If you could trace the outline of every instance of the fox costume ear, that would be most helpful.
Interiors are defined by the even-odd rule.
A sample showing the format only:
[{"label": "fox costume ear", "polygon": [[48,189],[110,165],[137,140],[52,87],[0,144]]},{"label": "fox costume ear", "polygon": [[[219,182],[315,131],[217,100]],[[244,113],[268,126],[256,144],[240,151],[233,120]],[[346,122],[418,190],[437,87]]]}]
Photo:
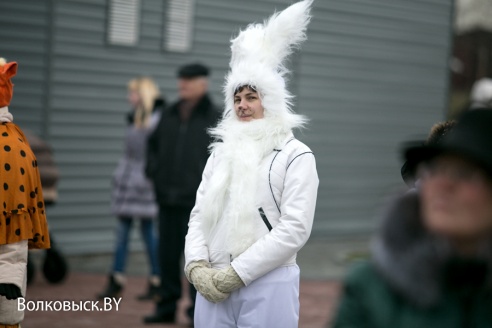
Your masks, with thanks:
[{"label": "fox costume ear", "polygon": [[0,108],[9,105],[11,101],[13,94],[13,85],[11,81],[11,78],[16,75],[17,71],[17,63],[15,62],[6,63],[6,59],[0,58]]},{"label": "fox costume ear", "polygon": [[17,73],[17,66],[18,66],[16,62],[12,62],[6,63],[2,65],[2,61],[0,59],[0,74],[4,75],[6,77],[5,78],[9,79],[16,75]]},{"label": "fox costume ear", "polygon": [[16,75],[17,73],[17,69],[18,65],[17,62],[11,62],[6,64],[7,67],[6,72],[8,78],[10,78]]}]

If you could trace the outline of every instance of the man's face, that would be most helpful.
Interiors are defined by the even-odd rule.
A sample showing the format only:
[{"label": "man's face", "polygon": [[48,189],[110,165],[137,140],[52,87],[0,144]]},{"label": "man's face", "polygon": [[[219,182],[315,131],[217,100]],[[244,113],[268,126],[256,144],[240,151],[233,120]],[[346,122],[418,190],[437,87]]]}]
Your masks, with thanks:
[{"label": "man's face", "polygon": [[204,96],[207,91],[208,87],[208,81],[206,77],[195,77],[191,78],[178,78],[178,91],[180,99],[187,101],[194,101],[198,100]]},{"label": "man's face", "polygon": [[264,109],[262,106],[261,100],[257,92],[248,87],[244,87],[234,95],[234,107],[236,114],[240,121],[248,122],[254,119],[260,119],[264,117]]}]

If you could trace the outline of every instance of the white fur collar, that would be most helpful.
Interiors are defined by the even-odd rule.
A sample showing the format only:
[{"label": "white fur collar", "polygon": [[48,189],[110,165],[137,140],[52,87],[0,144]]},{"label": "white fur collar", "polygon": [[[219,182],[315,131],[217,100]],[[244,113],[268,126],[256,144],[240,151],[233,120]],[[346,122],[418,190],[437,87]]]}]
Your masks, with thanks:
[{"label": "white fur collar", "polygon": [[291,130],[278,121],[269,117],[249,122],[240,122],[233,117],[224,120],[215,128],[211,130],[211,134],[217,139],[222,140],[211,145],[214,156],[218,159],[205,194],[203,204],[203,228],[206,235],[210,236],[213,232],[214,228],[220,220],[228,220],[220,223],[227,225],[227,236],[224,236],[226,250],[234,258],[238,256],[257,240],[255,233],[256,199],[260,165],[261,161],[276,148],[280,147],[287,137],[291,134]]}]

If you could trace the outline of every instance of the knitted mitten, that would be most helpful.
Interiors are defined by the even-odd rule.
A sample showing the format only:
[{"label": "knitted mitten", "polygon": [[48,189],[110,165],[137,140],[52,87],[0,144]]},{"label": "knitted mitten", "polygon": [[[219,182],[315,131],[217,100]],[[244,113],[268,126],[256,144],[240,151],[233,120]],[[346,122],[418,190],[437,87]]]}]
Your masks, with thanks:
[{"label": "knitted mitten", "polygon": [[210,263],[204,260],[199,260],[201,261],[195,261],[190,263],[185,269],[185,275],[190,283],[194,284],[191,277],[191,273],[195,268],[200,267],[204,267],[211,268],[211,267]]},{"label": "knitted mitten", "polygon": [[212,281],[212,277],[219,271],[216,269],[210,268],[208,263],[204,261],[200,261],[191,263],[186,269],[187,275],[189,280],[195,287],[200,294],[209,301],[215,303],[219,303],[223,301],[229,297],[229,293],[224,293],[218,290]]},{"label": "knitted mitten", "polygon": [[237,289],[241,288],[245,285],[232,266],[227,267],[219,270],[213,277],[213,282],[216,287],[220,291],[224,293],[230,293]]}]

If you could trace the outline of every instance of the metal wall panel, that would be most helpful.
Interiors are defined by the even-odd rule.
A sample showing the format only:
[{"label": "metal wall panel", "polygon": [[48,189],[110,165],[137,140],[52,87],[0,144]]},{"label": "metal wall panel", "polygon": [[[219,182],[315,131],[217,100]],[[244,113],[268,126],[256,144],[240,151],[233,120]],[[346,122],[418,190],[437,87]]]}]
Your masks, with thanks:
[{"label": "metal wall panel", "polygon": [[[116,221],[109,211],[112,173],[122,153],[126,114],[130,109],[126,99],[126,84],[132,78],[142,75],[152,75],[160,82],[169,78],[164,70],[159,69],[163,64],[163,55],[160,49],[163,11],[163,1],[142,1],[138,43],[135,47],[110,45],[107,41],[107,17],[108,3],[104,1],[57,1],[55,10],[56,22],[53,52],[55,71],[53,78],[53,99],[51,129],[53,145],[57,152],[57,161],[63,174],[59,185],[60,203],[50,212],[50,223],[58,238],[68,252],[85,253],[113,251]],[[134,243],[132,248],[141,248],[141,243]],[[139,240],[134,232],[133,241]]]},{"label": "metal wall panel", "polygon": [[[191,51],[186,53],[167,52],[162,46],[167,4],[165,0],[142,0],[138,44],[133,47],[107,44],[107,1],[95,0],[24,0],[0,2],[0,35],[3,41],[1,55],[21,62],[14,101],[16,121],[52,142],[61,172],[59,203],[49,211],[50,226],[66,253],[89,253],[113,251],[115,219],[109,213],[111,175],[122,153],[125,116],[129,108],[126,98],[126,82],[137,75],[151,75],[156,79],[168,101],[176,99],[175,72],[178,66],[187,62],[200,61],[212,67],[211,94],[217,105],[222,106],[221,88],[228,68],[230,38],[252,21],[261,22],[276,9],[281,10],[294,1],[288,0],[196,0]],[[313,19],[308,31],[308,42],[289,60],[294,72],[289,87],[296,96],[297,110],[311,118],[309,128],[296,135],[315,151],[321,181],[313,236],[319,237],[370,232],[374,226],[374,211],[389,189],[402,185],[397,154],[398,143],[409,136],[426,133],[433,123],[444,118],[447,93],[447,63],[450,46],[452,0],[403,1],[387,0],[340,0],[334,1],[316,0],[314,6]],[[133,243],[133,248],[141,248],[141,243]]]},{"label": "metal wall panel", "polygon": [[366,234],[373,230],[381,202],[390,191],[404,187],[400,174],[401,161],[398,155],[398,147],[401,142],[417,135],[425,136],[433,123],[444,119],[448,86],[448,72],[447,63],[449,58],[452,8],[451,1],[347,1],[316,1],[314,17],[308,33],[310,38],[301,51],[300,73],[298,101],[300,110],[311,118],[311,124],[303,139],[311,146],[316,155],[321,183],[313,236],[347,235],[358,233]]},{"label": "metal wall panel", "polygon": [[47,125],[46,116],[48,89],[46,82],[48,75],[49,60],[51,3],[46,0],[27,0],[23,1],[0,1],[0,57],[4,57],[9,61],[17,61],[19,65],[17,75],[13,80],[15,86],[13,99],[9,110],[13,113],[15,122],[20,126],[36,134],[46,134]]}]

